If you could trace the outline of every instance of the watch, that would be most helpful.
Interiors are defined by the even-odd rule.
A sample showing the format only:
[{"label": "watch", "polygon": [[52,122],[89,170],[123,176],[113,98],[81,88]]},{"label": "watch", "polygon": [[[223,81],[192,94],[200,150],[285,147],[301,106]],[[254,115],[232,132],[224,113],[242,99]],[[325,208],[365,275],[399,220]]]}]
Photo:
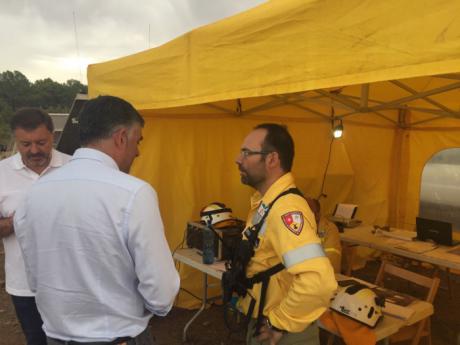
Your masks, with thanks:
[{"label": "watch", "polygon": [[269,329],[279,332],[283,333],[287,333],[287,331],[280,329],[272,325],[268,317],[266,319],[266,325]]}]

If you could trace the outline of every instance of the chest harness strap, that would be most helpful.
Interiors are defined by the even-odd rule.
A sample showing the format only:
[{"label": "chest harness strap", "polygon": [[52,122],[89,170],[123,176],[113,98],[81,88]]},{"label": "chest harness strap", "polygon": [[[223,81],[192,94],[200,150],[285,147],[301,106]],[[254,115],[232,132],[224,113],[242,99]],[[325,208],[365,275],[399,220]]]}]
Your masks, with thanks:
[{"label": "chest harness strap", "polygon": [[[269,281],[271,276],[279,272],[285,268],[282,262],[266,270],[256,274],[250,278],[244,277],[245,279],[244,283],[246,290],[251,288],[258,283],[262,283],[259,303],[258,314],[254,336],[260,335],[260,329],[263,325],[263,320],[264,316],[263,313]],[[303,195],[298,188],[291,188],[281,193],[269,204],[259,222],[244,231],[244,234],[248,241],[251,248],[251,258],[254,254],[254,248],[258,247],[259,242],[258,235],[274,203],[280,198],[288,194],[295,194],[303,197]],[[248,311],[247,317],[248,321],[252,316],[256,302],[255,298],[251,295],[251,302]]]}]

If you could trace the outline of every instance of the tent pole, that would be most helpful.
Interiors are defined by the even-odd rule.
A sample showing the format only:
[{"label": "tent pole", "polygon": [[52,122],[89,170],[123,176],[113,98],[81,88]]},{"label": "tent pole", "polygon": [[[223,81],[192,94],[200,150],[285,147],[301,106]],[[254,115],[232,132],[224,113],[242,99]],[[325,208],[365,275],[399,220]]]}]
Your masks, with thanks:
[{"label": "tent pole", "polygon": [[388,200],[389,202],[389,225],[395,227],[404,228],[405,224],[405,213],[407,205],[406,201],[408,189],[408,182],[410,142],[410,131],[408,131],[407,123],[409,122],[410,112],[405,108],[399,110],[398,125],[395,130],[395,135],[393,143],[392,163],[390,173],[390,184]]}]

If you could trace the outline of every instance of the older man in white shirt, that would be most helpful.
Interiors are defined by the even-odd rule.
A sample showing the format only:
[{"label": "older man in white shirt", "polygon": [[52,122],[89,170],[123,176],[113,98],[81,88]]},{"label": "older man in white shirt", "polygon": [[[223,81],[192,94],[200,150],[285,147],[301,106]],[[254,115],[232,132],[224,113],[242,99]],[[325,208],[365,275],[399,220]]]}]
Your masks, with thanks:
[{"label": "older man in white shirt", "polygon": [[[138,145],[142,137],[143,119],[129,103],[116,97],[101,96],[86,103],[79,119],[80,137],[83,148],[77,150],[68,164],[40,181],[33,186],[24,203],[15,214],[15,228],[23,252],[30,285],[36,293],[37,304],[42,317],[49,344],[151,344],[152,340],[147,327],[152,314],[163,316],[169,312],[179,288],[179,280],[165,236],[156,194],[152,187],[143,181],[127,174],[134,159],[139,154]],[[53,195],[45,202],[41,202],[43,195]]]},{"label": "older man in white shirt", "polygon": [[[11,295],[14,306],[28,345],[46,345],[46,336],[42,329],[42,320],[36,306],[34,295],[27,282],[23,258],[14,232],[13,221],[13,215],[30,186],[42,176],[61,166],[68,161],[70,157],[53,149],[53,123],[51,117],[45,112],[37,108],[23,108],[16,112],[12,119],[10,124],[15,140],[18,153],[0,162],[0,235],[3,239],[5,255],[5,275],[6,279],[5,286],[7,293]],[[41,202],[45,202],[46,196],[42,196]]]}]

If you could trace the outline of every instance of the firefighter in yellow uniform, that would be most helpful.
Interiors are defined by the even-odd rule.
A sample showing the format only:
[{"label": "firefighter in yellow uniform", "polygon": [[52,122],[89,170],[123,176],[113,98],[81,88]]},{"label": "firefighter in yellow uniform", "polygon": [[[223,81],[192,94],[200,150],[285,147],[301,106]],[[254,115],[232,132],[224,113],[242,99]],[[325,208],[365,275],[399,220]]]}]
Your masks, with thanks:
[{"label": "firefighter in yellow uniform", "polygon": [[[247,278],[266,270],[282,262],[286,268],[270,277],[263,312],[263,324],[254,337],[255,320],[258,316],[261,287],[260,283],[253,286],[239,303],[239,307],[247,314],[250,308],[251,298],[255,299],[256,303],[252,313],[253,320],[248,327],[247,344],[278,344],[282,345],[301,344],[305,345],[319,344],[318,331],[314,323],[327,308],[337,285],[332,267],[322,248],[320,239],[317,235],[315,218],[306,201],[302,196],[293,193],[284,195],[275,201],[269,210],[258,235],[258,244],[246,270]],[[251,200],[251,209],[248,219],[248,226],[254,225],[262,219],[270,204],[281,193],[295,186],[291,170],[294,153],[294,145],[290,135],[285,127],[274,124],[263,124],[256,127],[245,139],[236,162],[240,171],[241,181],[257,190]]]},{"label": "firefighter in yellow uniform", "polygon": [[341,269],[341,265],[342,253],[340,237],[338,229],[336,225],[325,217],[321,217],[320,221],[318,225],[318,234],[321,239],[323,246],[324,250],[332,265],[335,273],[340,273]]},{"label": "firefighter in yellow uniform", "polygon": [[315,199],[308,198],[307,201],[311,209],[314,214],[318,229],[317,230],[318,236],[320,237],[324,250],[332,265],[334,269],[335,273],[340,273],[341,269],[342,250],[339,232],[337,226],[326,218],[321,216],[321,212],[319,200]]}]

